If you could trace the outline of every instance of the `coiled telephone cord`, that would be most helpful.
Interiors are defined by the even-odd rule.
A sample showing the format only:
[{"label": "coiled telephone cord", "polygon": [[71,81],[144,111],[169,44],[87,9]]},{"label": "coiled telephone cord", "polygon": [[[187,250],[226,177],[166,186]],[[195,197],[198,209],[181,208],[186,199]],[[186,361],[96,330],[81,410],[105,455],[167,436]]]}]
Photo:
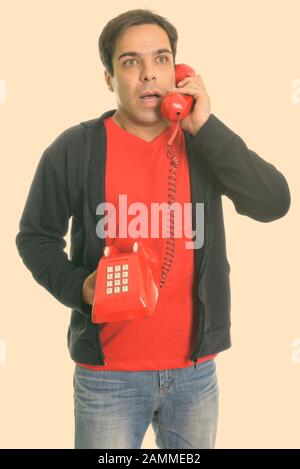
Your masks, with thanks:
[{"label": "coiled telephone cord", "polygon": [[160,281],[160,288],[162,288],[165,283],[166,279],[171,267],[174,258],[175,250],[174,227],[174,209],[170,206],[175,202],[176,196],[176,187],[177,167],[179,163],[179,159],[176,154],[172,146],[172,144],[177,134],[179,126],[179,122],[180,118],[178,118],[175,129],[167,143],[167,157],[169,158],[170,162],[168,180],[168,225],[165,252],[162,267]]}]

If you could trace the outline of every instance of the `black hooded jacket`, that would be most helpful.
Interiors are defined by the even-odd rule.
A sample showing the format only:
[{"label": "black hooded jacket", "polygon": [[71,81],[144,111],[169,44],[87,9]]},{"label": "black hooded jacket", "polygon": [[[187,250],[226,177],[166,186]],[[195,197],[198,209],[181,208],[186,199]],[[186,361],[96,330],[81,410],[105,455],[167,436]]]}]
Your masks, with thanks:
[{"label": "black hooded jacket", "polygon": [[[75,362],[100,366],[106,364],[99,333],[99,325],[91,322],[91,306],[83,302],[82,287],[85,278],[96,269],[100,258],[103,254],[104,240],[96,236],[96,225],[100,219],[96,212],[96,207],[105,200],[106,134],[103,119],[114,114],[115,109],[106,112],[99,117],[73,126],[62,132],[43,152],[37,167],[20,221],[16,244],[19,254],[36,281],[45,288],[60,302],[72,310],[67,336],[67,342],[70,355]],[[230,265],[227,259],[222,203],[222,195],[229,197],[233,202],[236,212],[261,222],[270,222],[284,216],[290,208],[290,192],[286,179],[276,168],[247,147],[244,141],[212,113],[205,123],[195,136],[184,130],[184,134],[189,165],[193,214],[193,229],[195,229],[195,203],[204,202],[204,221],[205,235],[202,247],[194,250],[194,303],[198,314],[196,340],[190,359],[196,362],[198,358],[217,353],[231,347],[230,328],[231,324]],[[70,256],[64,251],[70,218],[72,218]]]}]

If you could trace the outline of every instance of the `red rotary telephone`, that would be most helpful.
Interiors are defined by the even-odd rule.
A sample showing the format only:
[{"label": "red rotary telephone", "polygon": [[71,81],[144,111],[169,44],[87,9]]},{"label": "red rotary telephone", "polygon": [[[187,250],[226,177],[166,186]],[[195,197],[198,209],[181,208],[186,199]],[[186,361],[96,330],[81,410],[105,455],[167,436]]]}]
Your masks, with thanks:
[{"label": "red rotary telephone", "polygon": [[[190,111],[193,105],[193,98],[191,95],[178,93],[174,92],[168,92],[163,98],[161,106],[161,113],[164,118],[172,122],[177,122],[178,118],[182,119],[186,118]],[[191,76],[195,76],[195,72],[193,68],[185,64],[175,64],[175,76],[176,86],[182,80],[186,77]]]},{"label": "red rotary telephone", "polygon": [[[147,244],[140,240],[116,238],[115,243],[104,248],[103,256],[99,259],[95,285],[95,292],[91,319],[93,323],[100,323],[126,320],[151,316],[154,312],[157,303],[159,289],[163,284],[171,265],[174,251],[174,239],[167,238],[167,251],[161,269],[157,255]],[[172,122],[178,122],[188,116],[193,104],[193,96],[170,92],[163,97],[161,108],[161,113],[164,118]],[[175,69],[176,84],[187,76],[194,76],[195,72],[192,68],[184,64],[176,64]],[[176,180],[176,156],[171,153],[170,159],[171,165],[171,180]],[[173,202],[174,190],[172,183],[169,188],[169,203]],[[172,222],[171,218],[170,225],[172,231]]]},{"label": "red rotary telephone", "polygon": [[157,303],[159,287],[159,262],[156,253],[145,243],[141,240],[136,240],[121,238],[117,238],[114,245],[104,247],[104,256],[100,258],[98,265],[95,286],[95,290],[94,301],[92,311],[92,322],[97,323],[127,320],[136,318],[147,317],[153,314]]}]

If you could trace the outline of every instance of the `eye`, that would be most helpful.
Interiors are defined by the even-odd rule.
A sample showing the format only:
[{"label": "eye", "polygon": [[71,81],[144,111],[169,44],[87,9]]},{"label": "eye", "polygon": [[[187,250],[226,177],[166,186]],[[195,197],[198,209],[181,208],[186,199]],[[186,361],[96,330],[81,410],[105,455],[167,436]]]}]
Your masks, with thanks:
[{"label": "eye", "polygon": [[167,61],[168,61],[168,57],[166,56],[159,56],[158,59],[163,58],[161,59],[165,59],[163,62],[163,63]]},{"label": "eye", "polygon": [[129,59],[127,60],[123,63],[125,65],[129,62],[131,62],[137,59]]}]

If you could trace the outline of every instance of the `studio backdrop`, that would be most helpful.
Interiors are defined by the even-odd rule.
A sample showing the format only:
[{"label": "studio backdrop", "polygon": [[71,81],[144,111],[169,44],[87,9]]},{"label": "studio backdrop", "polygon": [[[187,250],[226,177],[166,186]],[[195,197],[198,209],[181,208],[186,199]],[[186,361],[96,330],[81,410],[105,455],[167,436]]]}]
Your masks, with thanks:
[{"label": "studio backdrop", "polygon": [[[299,27],[300,5],[299,0],[254,0],[170,1],[75,1],[0,0],[0,146],[2,173],[1,191],[2,245],[0,337],[0,448],[72,448],[74,435],[73,408],[73,363],[67,349],[67,332],[71,310],[61,304],[36,282],[19,257],[15,243],[20,218],[35,170],[44,150],[65,129],[86,120],[93,119],[116,107],[114,95],[108,91],[98,50],[98,37],[105,24],[120,13],[135,8],[147,8],[167,18],[177,28],[179,36],[176,62],[191,65],[203,80],[210,96],[212,112],[245,141],[248,146],[285,175],[291,194],[291,207],[285,216],[269,223],[259,222],[237,213],[232,202],[226,195],[222,196],[231,287],[231,328],[232,346],[216,356],[220,406],[216,448],[299,448],[300,392],[299,240],[300,196],[299,182],[300,164],[300,31]],[[141,448],[155,448],[153,430],[149,427]],[[70,231],[66,236],[68,255],[70,246]]]}]

